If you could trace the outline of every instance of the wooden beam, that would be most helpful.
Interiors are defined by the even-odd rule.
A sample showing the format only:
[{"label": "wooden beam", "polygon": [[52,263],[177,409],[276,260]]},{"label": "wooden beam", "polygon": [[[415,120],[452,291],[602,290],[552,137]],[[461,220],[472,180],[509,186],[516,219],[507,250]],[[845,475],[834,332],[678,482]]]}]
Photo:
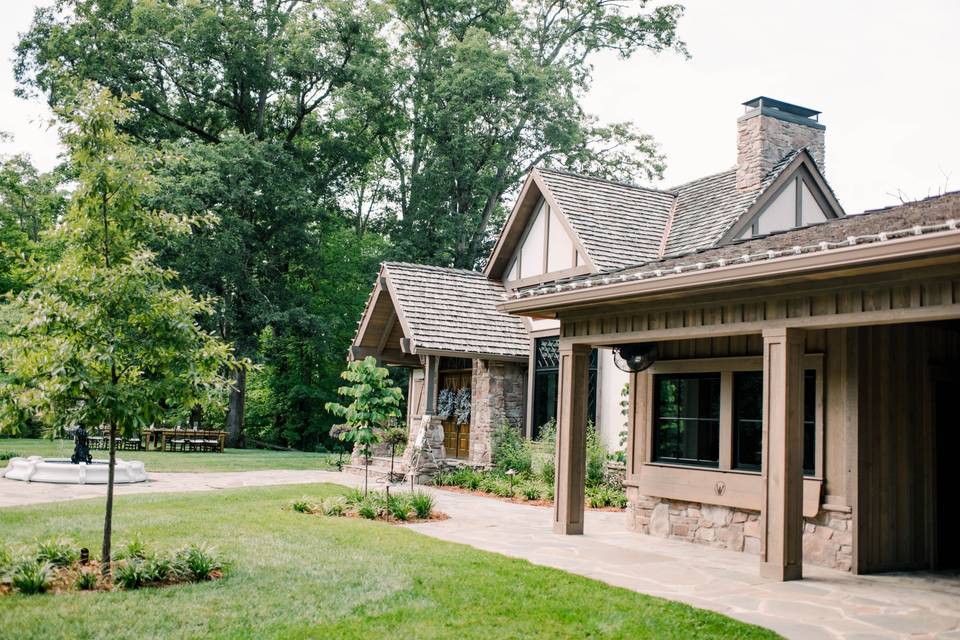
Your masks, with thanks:
[{"label": "wooden beam", "polygon": [[587,406],[589,361],[591,349],[586,345],[561,345],[559,356],[560,390],[558,399],[557,440],[555,474],[555,507],[553,528],[555,533],[569,535],[582,534],[584,524]]},{"label": "wooden beam", "polygon": [[385,346],[393,330],[397,317],[397,315],[395,311],[390,317],[378,342],[376,350],[379,353],[383,352]]},{"label": "wooden beam", "polygon": [[761,576],[782,581],[800,579],[802,574],[803,496],[803,356],[805,336],[803,331],[789,328],[768,329],[763,332],[764,343],[762,460],[761,527]]},{"label": "wooden beam", "polygon": [[425,378],[424,382],[425,388],[425,398],[424,415],[434,415],[436,408],[436,401],[438,368],[439,360],[438,356],[428,355],[425,362]]}]

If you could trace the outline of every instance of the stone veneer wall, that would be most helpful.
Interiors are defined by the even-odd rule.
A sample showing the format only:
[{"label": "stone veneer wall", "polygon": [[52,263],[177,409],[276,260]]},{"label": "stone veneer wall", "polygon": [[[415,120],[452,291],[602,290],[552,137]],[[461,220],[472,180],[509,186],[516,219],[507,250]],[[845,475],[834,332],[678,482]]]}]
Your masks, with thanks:
[{"label": "stone veneer wall", "polygon": [[[627,525],[630,530],[660,537],[676,538],[713,547],[758,554],[760,550],[760,530],[759,513],[729,507],[664,499],[640,495],[635,487],[628,487]],[[805,518],[803,541],[803,561],[816,565],[847,571],[852,567],[852,518],[849,512],[821,509],[815,518]]]},{"label": "stone veneer wall", "polygon": [[493,431],[505,421],[518,427],[522,427],[525,408],[525,366],[521,363],[474,359],[472,371],[472,402],[470,426],[470,462],[485,464],[491,463],[491,436]]},{"label": "stone veneer wall", "polygon": [[776,163],[791,151],[808,147],[822,174],[825,166],[825,130],[787,121],[774,117],[757,113],[745,115],[738,120],[737,161],[737,189],[748,190],[759,187],[763,179]]}]

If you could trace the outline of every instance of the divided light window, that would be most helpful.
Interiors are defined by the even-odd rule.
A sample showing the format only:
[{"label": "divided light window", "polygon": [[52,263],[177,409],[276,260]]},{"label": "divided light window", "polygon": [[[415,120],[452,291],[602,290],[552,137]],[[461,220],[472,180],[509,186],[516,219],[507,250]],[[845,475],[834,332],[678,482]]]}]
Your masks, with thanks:
[{"label": "divided light window", "polygon": [[716,467],[719,463],[720,400],[721,373],[692,373],[688,374],[663,374],[655,376],[654,457],[656,461]]},{"label": "divided light window", "polygon": [[[762,462],[762,410],[763,376],[762,371],[743,371],[734,373],[733,406],[733,468],[760,471]],[[815,475],[816,413],[816,370],[807,369],[804,376],[804,392],[803,439],[804,443],[803,468],[805,475]]]},{"label": "divided light window", "polygon": [[[534,373],[532,437],[535,439],[539,437],[541,427],[556,418],[557,402],[559,387],[559,337],[553,336],[536,339],[534,351]],[[588,398],[588,419],[595,422],[596,418],[597,374],[597,349],[591,351],[589,367]]]}]

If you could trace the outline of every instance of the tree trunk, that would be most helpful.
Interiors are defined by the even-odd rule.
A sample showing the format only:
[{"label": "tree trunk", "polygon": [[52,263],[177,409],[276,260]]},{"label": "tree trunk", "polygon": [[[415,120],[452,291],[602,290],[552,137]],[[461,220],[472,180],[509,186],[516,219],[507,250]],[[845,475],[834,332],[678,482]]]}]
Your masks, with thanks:
[{"label": "tree trunk", "polygon": [[107,493],[101,557],[101,572],[104,577],[108,577],[112,571],[110,566],[111,558],[112,524],[116,451],[116,437],[117,431],[115,423],[111,417],[109,432],[109,453],[108,474]]},{"label": "tree trunk", "polygon": [[236,372],[233,387],[230,394],[226,428],[226,446],[234,448],[243,447],[244,410],[246,370],[240,367]]}]

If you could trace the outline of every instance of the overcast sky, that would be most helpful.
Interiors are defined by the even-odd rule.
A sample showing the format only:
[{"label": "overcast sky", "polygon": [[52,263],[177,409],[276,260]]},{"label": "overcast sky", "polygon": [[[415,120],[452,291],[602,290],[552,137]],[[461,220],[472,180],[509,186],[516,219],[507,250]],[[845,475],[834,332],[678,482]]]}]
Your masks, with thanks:
[{"label": "overcast sky", "polygon": [[[728,168],[735,163],[735,120],[743,111],[742,102],[761,94],[823,111],[821,122],[826,125],[826,174],[848,214],[896,203],[898,191],[910,199],[960,187],[960,83],[956,78],[960,59],[960,2],[953,0],[847,2],[820,0],[797,2],[758,0],[689,0],[680,30],[693,56],[688,61],[675,54],[639,54],[627,62],[608,55],[595,58],[594,86],[586,101],[586,109],[604,121],[630,120],[655,137],[668,160],[664,187]],[[28,27],[35,2],[3,0],[4,18],[0,26],[0,41],[4,62],[0,78],[0,129],[15,135],[12,143],[0,144],[1,153],[28,152],[42,170],[55,166],[58,151],[55,130],[46,126],[51,115],[41,102],[16,99],[10,59],[19,33]]]}]

